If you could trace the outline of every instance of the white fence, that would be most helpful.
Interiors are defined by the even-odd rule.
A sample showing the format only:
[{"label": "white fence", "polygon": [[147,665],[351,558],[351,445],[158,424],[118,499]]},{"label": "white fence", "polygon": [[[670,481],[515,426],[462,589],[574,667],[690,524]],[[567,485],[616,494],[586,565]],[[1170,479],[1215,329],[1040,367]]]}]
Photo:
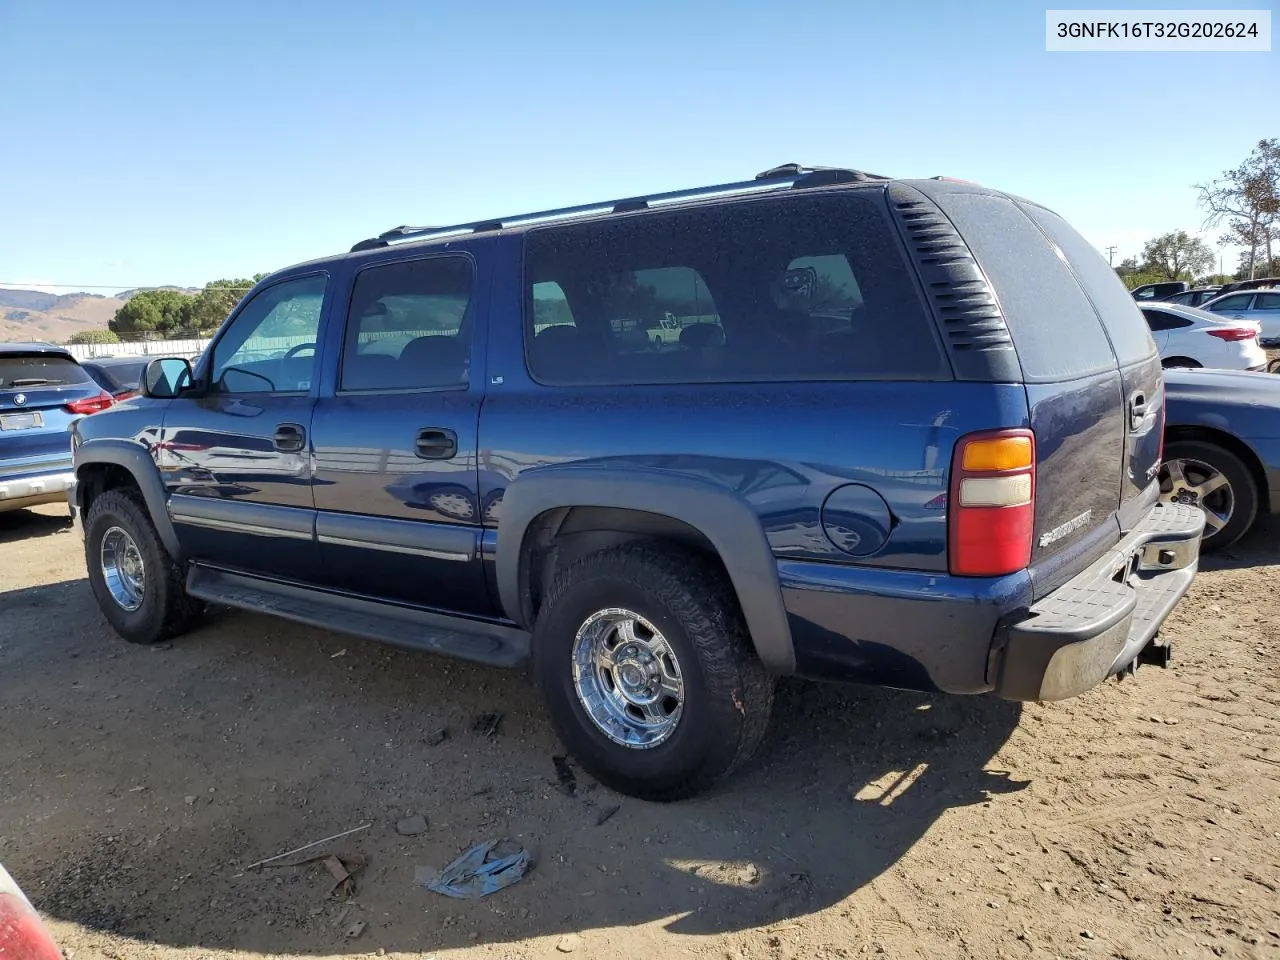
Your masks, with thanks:
[{"label": "white fence", "polygon": [[69,345],[65,348],[79,361],[105,357],[138,357],[173,356],[192,357],[202,352],[211,340],[203,339],[142,341],[129,343],[101,344],[83,344]]}]

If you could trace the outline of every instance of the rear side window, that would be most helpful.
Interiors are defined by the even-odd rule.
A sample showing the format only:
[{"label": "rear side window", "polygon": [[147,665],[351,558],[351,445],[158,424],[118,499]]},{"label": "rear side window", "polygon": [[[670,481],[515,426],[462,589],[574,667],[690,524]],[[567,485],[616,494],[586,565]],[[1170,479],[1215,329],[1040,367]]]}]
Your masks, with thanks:
[{"label": "rear side window", "polygon": [[1150,331],[1165,331],[1192,326],[1192,321],[1165,311],[1149,309],[1142,310]]},{"label": "rear side window", "polygon": [[347,323],[339,386],[342,391],[460,387],[467,383],[470,327],[465,321],[472,290],[472,271],[469,259],[453,256],[399,262],[367,267],[356,276]]},{"label": "rear side window", "polygon": [[0,389],[12,390],[75,385],[91,382],[91,377],[72,359],[54,354],[33,353],[29,354],[10,354],[0,355]]},{"label": "rear side window", "polygon": [[557,384],[617,384],[792,380],[930,379],[951,378],[937,335],[901,254],[877,194],[823,194],[746,200],[533,230],[526,239],[526,334],[529,369],[536,381]]},{"label": "rear side window", "polygon": [[1235,310],[1247,310],[1254,294],[1238,294],[1224,297],[1205,308],[1217,312],[1223,312]]},{"label": "rear side window", "polygon": [[[1115,368],[1115,358],[1097,315],[1073,274],[1037,226],[1009,199],[988,194],[947,192],[933,199],[955,224],[991,282],[1004,315],[1027,382],[1069,380]],[[1149,337],[1133,302],[1129,303],[1135,321]]]},{"label": "rear side window", "polygon": [[1154,356],[1156,349],[1147,327],[1142,321],[1136,303],[1115,272],[1098,251],[1064,220],[1050,211],[1027,203],[1023,209],[1062,251],[1096,310],[1106,331],[1118,361],[1123,366]]}]

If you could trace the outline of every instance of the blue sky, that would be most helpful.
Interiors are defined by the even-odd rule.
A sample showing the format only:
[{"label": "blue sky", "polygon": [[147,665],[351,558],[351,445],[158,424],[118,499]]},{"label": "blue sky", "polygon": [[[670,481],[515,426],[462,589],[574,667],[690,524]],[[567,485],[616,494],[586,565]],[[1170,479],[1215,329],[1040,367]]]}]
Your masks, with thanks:
[{"label": "blue sky", "polygon": [[[259,272],[344,249],[357,240],[401,223],[442,223],[734,179],[787,161],[850,166],[902,176],[952,175],[1015,191],[1057,209],[1098,246],[1119,245],[1118,261],[1155,233],[1202,223],[1191,185],[1240,162],[1260,137],[1280,135],[1271,104],[1280,78],[1273,53],[1046,53],[1043,3],[696,3],[654,0],[641,4],[544,2],[448,4],[426,0],[199,2],[0,1],[0,280],[82,285],[189,284]],[[1204,1],[1155,7],[1241,7]]]}]

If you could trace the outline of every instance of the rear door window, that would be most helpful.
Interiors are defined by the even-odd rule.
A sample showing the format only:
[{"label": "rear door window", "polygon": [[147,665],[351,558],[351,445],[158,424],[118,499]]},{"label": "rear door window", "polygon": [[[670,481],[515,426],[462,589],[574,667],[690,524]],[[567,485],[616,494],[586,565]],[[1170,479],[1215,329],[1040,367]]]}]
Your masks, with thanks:
[{"label": "rear door window", "polygon": [[1240,311],[1247,310],[1254,294],[1248,293],[1227,296],[1205,307],[1215,313],[1219,312]]},{"label": "rear door window", "polygon": [[356,276],[348,318],[339,386],[340,391],[362,391],[455,388],[466,386],[469,367],[470,325],[465,322],[472,291],[471,261],[458,255],[389,263],[367,267]]},{"label": "rear door window", "polygon": [[1259,293],[1256,297],[1253,309],[1258,310],[1280,310],[1280,293]]},{"label": "rear door window", "polygon": [[71,358],[54,354],[33,353],[29,354],[0,354],[0,389],[11,390],[34,389],[75,385],[91,382],[91,378],[78,363]]},{"label": "rear door window", "polygon": [[[794,380],[934,379],[951,377],[934,328],[901,253],[879,195],[868,192],[744,200],[536,229],[526,239],[526,339],[530,373],[542,383],[588,384]],[[549,324],[553,312],[570,322]]]}]

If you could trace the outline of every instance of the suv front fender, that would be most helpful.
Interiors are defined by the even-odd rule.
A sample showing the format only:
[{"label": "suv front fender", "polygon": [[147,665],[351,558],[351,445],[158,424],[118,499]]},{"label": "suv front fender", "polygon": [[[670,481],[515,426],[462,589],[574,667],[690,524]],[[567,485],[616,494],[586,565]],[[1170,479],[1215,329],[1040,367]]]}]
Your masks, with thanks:
[{"label": "suv front fender", "polygon": [[696,478],[633,467],[626,470],[566,466],[535,469],[520,475],[504,492],[496,548],[495,571],[500,600],[506,614],[527,630],[533,628],[522,596],[528,575],[526,541],[531,524],[548,511],[567,508],[592,507],[630,510],[678,520],[700,532],[712,545],[728,573],[759,659],[772,672],[786,675],[795,671],[795,659],[789,625],[781,594],[776,563],[755,512],[744,500],[722,487]]},{"label": "suv front fender", "polygon": [[95,467],[110,465],[125,470],[139,489],[157,533],[169,554],[177,561],[183,556],[178,539],[167,509],[167,498],[161,477],[155,464],[146,448],[136,441],[118,438],[84,439],[76,445],[74,453],[74,467],[77,483],[69,494],[73,506],[80,512],[88,506],[83,499],[86,479]]}]

